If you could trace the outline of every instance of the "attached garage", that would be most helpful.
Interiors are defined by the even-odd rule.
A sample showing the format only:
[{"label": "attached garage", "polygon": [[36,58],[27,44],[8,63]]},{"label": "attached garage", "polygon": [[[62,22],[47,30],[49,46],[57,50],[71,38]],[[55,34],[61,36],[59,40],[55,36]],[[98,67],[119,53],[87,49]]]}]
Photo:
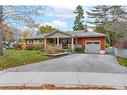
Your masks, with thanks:
[{"label": "attached garage", "polygon": [[100,41],[94,40],[92,41],[86,41],[85,46],[85,52],[88,53],[100,53]]},{"label": "attached garage", "polygon": [[78,39],[80,45],[82,45],[85,49],[85,53],[97,53],[104,54],[105,52],[105,34],[98,33],[94,32],[85,32],[87,33],[83,33],[85,34],[81,36],[82,37]]}]

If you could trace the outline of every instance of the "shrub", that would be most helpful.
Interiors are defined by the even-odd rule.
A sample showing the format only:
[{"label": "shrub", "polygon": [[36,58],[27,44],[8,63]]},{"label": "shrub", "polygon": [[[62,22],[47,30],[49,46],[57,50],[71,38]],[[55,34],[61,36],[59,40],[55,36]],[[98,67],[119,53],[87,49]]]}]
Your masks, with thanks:
[{"label": "shrub", "polygon": [[22,48],[22,44],[18,44],[18,43],[14,45],[14,48],[17,50],[21,50]]},{"label": "shrub", "polygon": [[106,43],[105,46],[107,48],[111,47],[110,46],[110,44]]},{"label": "shrub", "polygon": [[37,50],[42,50],[44,48],[42,44],[36,44],[38,45],[34,45],[36,51]]},{"label": "shrub", "polygon": [[32,45],[26,45],[26,49],[29,50],[40,50],[44,49],[44,48],[43,44],[38,44],[34,45],[30,44]]},{"label": "shrub", "polygon": [[75,50],[75,52],[82,53],[83,53],[85,49],[83,48],[76,47]]},{"label": "shrub", "polygon": [[26,48],[28,50],[34,50],[34,45],[27,45]]},{"label": "shrub", "polygon": [[59,53],[64,51],[60,48],[52,45],[48,45],[47,50],[44,52],[47,54],[54,54]]},{"label": "shrub", "polygon": [[28,45],[24,44],[20,47],[22,47],[22,50],[26,50],[26,46]]}]

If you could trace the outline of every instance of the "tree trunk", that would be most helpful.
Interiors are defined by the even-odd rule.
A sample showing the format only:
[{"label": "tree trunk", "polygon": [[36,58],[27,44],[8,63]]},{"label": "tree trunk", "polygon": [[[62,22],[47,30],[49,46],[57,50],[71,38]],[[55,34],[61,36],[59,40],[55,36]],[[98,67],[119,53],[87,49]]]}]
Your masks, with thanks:
[{"label": "tree trunk", "polygon": [[107,36],[109,44],[111,45],[111,41],[109,32],[107,32]]},{"label": "tree trunk", "polygon": [[[0,29],[0,56],[3,55],[3,38],[2,33],[2,29]],[[1,4],[0,7],[0,24],[2,24],[3,11]]]}]

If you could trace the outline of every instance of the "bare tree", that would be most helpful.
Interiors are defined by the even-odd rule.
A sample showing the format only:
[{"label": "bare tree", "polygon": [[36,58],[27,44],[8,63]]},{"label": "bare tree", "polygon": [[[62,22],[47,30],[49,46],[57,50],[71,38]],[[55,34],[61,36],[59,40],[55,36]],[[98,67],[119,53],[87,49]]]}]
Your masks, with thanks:
[{"label": "bare tree", "polygon": [[[25,24],[25,26],[29,27],[31,29],[38,28],[39,24],[40,23],[36,22],[36,20],[31,17],[34,16],[42,15],[43,14],[39,14],[41,13],[37,11],[40,10],[44,11],[43,8],[43,6],[1,6],[2,13],[0,14],[2,14],[0,18],[1,18],[1,25],[2,23],[1,32],[1,44],[6,41],[2,41],[2,37],[5,37],[3,36],[4,32],[10,32],[9,30],[11,29],[7,29],[5,28],[9,26],[8,25],[14,28],[15,27],[12,23],[12,21],[17,23],[21,23]],[[2,44],[1,47],[2,49]]]}]

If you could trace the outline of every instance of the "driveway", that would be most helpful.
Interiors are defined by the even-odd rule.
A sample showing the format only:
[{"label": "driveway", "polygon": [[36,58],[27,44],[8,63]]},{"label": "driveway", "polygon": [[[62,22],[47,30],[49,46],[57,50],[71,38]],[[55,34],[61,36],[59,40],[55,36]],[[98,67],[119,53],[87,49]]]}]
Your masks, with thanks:
[{"label": "driveway", "polygon": [[37,63],[23,66],[12,68],[8,69],[9,72],[26,72],[30,71],[32,72],[36,71],[41,72],[90,72],[107,73],[127,73],[127,68],[119,65],[115,57],[110,55],[106,55],[92,54],[73,54],[71,55],[65,56],[57,58],[50,60]]}]

